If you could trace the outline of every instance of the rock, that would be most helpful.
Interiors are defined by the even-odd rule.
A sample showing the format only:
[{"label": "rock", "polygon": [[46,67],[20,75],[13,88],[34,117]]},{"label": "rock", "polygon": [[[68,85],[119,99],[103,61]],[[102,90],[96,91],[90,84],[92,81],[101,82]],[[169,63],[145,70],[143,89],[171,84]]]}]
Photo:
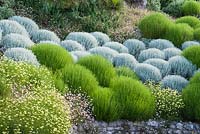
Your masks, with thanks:
[{"label": "rock", "polygon": [[176,129],[177,128],[181,130],[183,128],[183,124],[179,123],[177,123],[176,125]]},{"label": "rock", "polygon": [[148,124],[147,125],[152,127],[156,127],[156,129],[159,125],[159,123],[155,121],[150,121],[146,123]]},{"label": "rock", "polygon": [[178,134],[182,134],[181,130],[177,130],[173,133]]}]

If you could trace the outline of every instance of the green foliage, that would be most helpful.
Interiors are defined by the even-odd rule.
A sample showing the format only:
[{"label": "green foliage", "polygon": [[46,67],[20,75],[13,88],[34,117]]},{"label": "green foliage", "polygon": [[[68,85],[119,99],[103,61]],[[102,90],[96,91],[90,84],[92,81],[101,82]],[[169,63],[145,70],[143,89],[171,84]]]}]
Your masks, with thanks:
[{"label": "green foliage", "polygon": [[70,126],[69,107],[68,105],[64,100],[62,96],[54,91],[41,91],[43,92],[29,93],[25,96],[23,98],[15,99],[6,99],[0,100],[0,133],[16,133],[21,134],[26,133],[26,134],[30,133],[45,134],[66,134],[69,130]]},{"label": "green foliage", "polygon": [[121,116],[122,119],[127,119],[132,121],[146,119],[151,118],[155,110],[154,103],[155,105],[154,98],[149,90],[140,82],[127,77],[120,77],[112,80],[110,87],[112,89],[114,96],[116,99],[120,107],[119,108],[121,109],[119,109]]},{"label": "green foliage", "polygon": [[90,70],[89,70],[82,66],[78,65],[68,64],[70,65],[67,65],[59,71],[61,71],[63,81],[68,85],[70,92],[71,90],[73,94],[74,93],[80,92],[84,94],[90,95],[93,91],[97,89],[98,85],[98,83],[95,77]]},{"label": "green foliage", "polygon": [[200,104],[200,84],[198,83],[194,83],[196,84],[190,84],[183,90],[182,95],[185,106],[183,112],[183,114],[184,118],[192,121],[198,121],[199,123],[200,119],[200,108],[199,110]]},{"label": "green foliage", "polygon": [[137,80],[139,80],[139,77],[134,73],[136,72],[133,72],[130,68],[126,67],[118,67],[115,69],[118,76],[130,77],[131,78]]},{"label": "green foliage", "polygon": [[199,68],[200,68],[200,62],[199,58],[200,54],[200,46],[192,46],[190,47],[189,47],[185,49],[184,50],[182,54],[183,56],[194,64]]},{"label": "green foliage", "polygon": [[49,70],[43,67],[36,67],[32,65],[21,62],[16,62],[5,59],[1,59],[0,62],[0,68],[1,82],[5,84],[2,85],[6,86],[6,85],[10,88],[3,88],[10,91],[6,91],[4,92],[9,92],[11,97],[18,97],[30,91],[36,90],[38,88],[42,88],[42,90],[48,90],[54,88],[54,83],[53,79],[52,74]]},{"label": "green foliage", "polygon": [[5,78],[3,77],[1,77],[0,80],[0,99],[8,97],[10,97],[11,93],[11,90],[9,89],[10,87],[11,86],[7,83]]},{"label": "green foliage", "polygon": [[15,13],[13,10],[13,9],[5,7],[1,7],[0,5],[0,19],[6,19],[16,14]]},{"label": "green foliage", "polygon": [[151,90],[155,98],[156,104],[156,111],[154,116],[159,119],[161,118],[164,119],[170,120],[179,119],[181,116],[181,112],[184,106],[184,105],[181,94],[176,91],[169,88],[165,89],[162,89],[160,85],[156,85],[152,83],[147,83],[147,88],[148,86]]},{"label": "green foliage", "polygon": [[36,56],[38,60],[41,64],[46,66],[54,71],[58,69],[63,68],[66,64],[70,64],[73,63],[72,57],[71,56],[65,49],[60,46],[47,44],[38,44],[40,45],[36,45],[31,48],[31,49]]},{"label": "green foliage", "polygon": [[171,27],[171,23],[172,23],[170,19],[165,15],[160,13],[153,13],[149,15],[144,17],[140,22],[139,25],[139,29],[141,30],[143,37],[148,38],[156,39],[157,38],[162,38],[165,34],[167,30],[167,28],[168,30],[170,25]]},{"label": "green foliage", "polygon": [[198,18],[191,16],[186,16],[176,19],[176,23],[185,23],[192,27],[193,28],[195,28],[196,25],[200,24],[200,20]]},{"label": "green foliage", "polygon": [[[182,12],[181,9],[182,11],[182,6],[185,0],[173,0],[171,3],[167,4],[167,6],[162,9],[162,10],[168,14],[169,14],[175,17],[179,17],[182,16]],[[163,0],[161,1],[165,1],[167,0]]]},{"label": "green foliage", "polygon": [[160,11],[161,7],[161,5],[160,0],[147,0],[147,7],[149,10]]},{"label": "green foliage", "polygon": [[190,79],[189,84],[195,84],[196,82],[196,84],[200,83],[200,72],[198,72]]},{"label": "green foliage", "polygon": [[96,77],[99,82],[100,85],[104,87],[108,87],[110,83],[111,80],[116,76],[115,71],[115,69],[114,69],[112,64],[108,61],[102,57],[100,56],[86,56],[88,57],[81,58],[77,63],[85,67],[91,71]]},{"label": "green foliage", "polygon": [[200,27],[196,29],[194,31],[194,39],[200,41]]},{"label": "green foliage", "polygon": [[161,6],[163,8],[168,6],[171,2],[176,1],[178,0],[160,0]]},{"label": "green foliage", "polygon": [[174,24],[170,26],[167,30],[166,34],[165,35],[165,39],[167,39],[173,42],[175,46],[180,47],[181,47],[181,44],[186,41],[191,40],[193,40],[193,31],[194,31],[188,24],[184,24],[180,23],[181,24]]},{"label": "green foliage", "polygon": [[185,1],[182,7],[182,11],[184,15],[186,15],[199,16],[200,14],[200,2],[198,1],[199,2],[192,0],[188,0],[190,1]]},{"label": "green foliage", "polygon": [[119,106],[115,99],[113,95],[113,91],[111,89],[107,88],[99,88],[93,92],[91,99],[92,97],[93,109],[93,114],[94,114],[96,119],[102,121],[107,121],[107,122],[116,120],[120,118],[119,111]]}]

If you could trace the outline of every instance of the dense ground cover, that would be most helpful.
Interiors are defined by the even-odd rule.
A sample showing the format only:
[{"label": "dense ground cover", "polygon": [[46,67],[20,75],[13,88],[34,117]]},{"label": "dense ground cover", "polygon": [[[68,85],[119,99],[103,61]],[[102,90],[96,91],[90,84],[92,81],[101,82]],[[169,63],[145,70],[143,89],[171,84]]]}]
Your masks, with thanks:
[{"label": "dense ground cover", "polygon": [[[95,3],[90,2],[86,4],[81,1],[75,1],[71,3],[68,1],[61,1],[61,3],[53,4],[51,0],[45,1],[38,3],[27,1],[17,0],[16,3],[9,1],[0,3],[3,9],[10,10],[14,13],[23,15],[24,12],[19,13],[20,6],[23,10],[30,6],[32,11],[30,14],[35,20],[22,16],[13,16],[9,14],[0,20],[0,46],[1,50],[0,61],[0,116],[0,133],[33,133],[44,134],[59,133],[61,134],[68,133],[70,126],[85,123],[90,126],[85,126],[92,132],[96,131],[92,124],[93,120],[105,121],[109,122],[124,119],[132,121],[146,120],[150,118],[172,120],[188,120],[198,122],[200,121],[199,108],[200,74],[199,76],[200,64],[199,60],[200,52],[200,46],[198,32],[200,21],[198,18],[198,10],[199,2],[193,1],[187,1],[182,3],[180,7],[182,13],[180,18],[173,19],[162,12],[156,12],[149,14],[141,19],[137,25],[131,21],[135,27],[141,31],[140,36],[136,40],[135,36],[123,35],[119,38],[117,37],[120,33],[114,32],[115,38],[110,32],[111,29],[115,31],[120,25],[124,25],[122,21],[117,24],[120,20],[119,16],[128,17],[121,12],[131,12],[136,9],[123,5],[123,1],[98,1]],[[165,9],[175,1],[171,1],[167,6],[164,0],[147,2],[147,8],[160,11]],[[188,8],[188,5],[193,6],[196,10],[191,12]],[[48,26],[53,27],[54,31],[48,30],[43,28]],[[38,14],[41,10],[44,14],[43,18]],[[102,20],[97,18],[101,11],[102,15]],[[75,29],[65,30],[74,25]],[[62,30],[62,34],[54,30]],[[74,24],[66,23],[70,20]],[[49,20],[49,15],[54,20]],[[68,16],[64,15],[66,11]],[[46,22],[48,24],[40,24]],[[103,7],[103,10],[98,7]]]}]

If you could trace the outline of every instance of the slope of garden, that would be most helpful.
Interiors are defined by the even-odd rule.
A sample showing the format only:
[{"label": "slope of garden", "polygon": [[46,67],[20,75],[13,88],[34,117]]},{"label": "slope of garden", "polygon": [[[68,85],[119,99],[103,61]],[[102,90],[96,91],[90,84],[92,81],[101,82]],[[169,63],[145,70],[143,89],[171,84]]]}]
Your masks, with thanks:
[{"label": "slope of garden", "polygon": [[[123,0],[92,1],[85,2],[81,1],[62,1],[55,4],[53,0],[41,1],[18,0],[14,1],[1,1],[0,41],[0,133],[11,134],[27,134],[31,133],[40,134],[94,133],[171,133],[199,133],[200,109],[200,19],[198,18],[200,14],[200,2],[194,1],[167,1],[163,0],[147,1],[146,9],[142,9],[137,9],[136,1],[126,1],[126,4]],[[140,5],[139,8],[145,8],[144,5]],[[27,15],[25,11],[29,11]]]}]

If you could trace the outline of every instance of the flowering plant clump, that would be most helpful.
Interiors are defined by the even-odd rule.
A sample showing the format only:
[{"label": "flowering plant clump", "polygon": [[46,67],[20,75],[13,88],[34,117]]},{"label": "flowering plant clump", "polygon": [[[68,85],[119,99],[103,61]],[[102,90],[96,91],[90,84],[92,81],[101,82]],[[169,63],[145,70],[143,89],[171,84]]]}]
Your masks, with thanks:
[{"label": "flowering plant clump", "polygon": [[[94,125],[94,118],[91,111],[92,111],[93,105],[92,107],[91,99],[85,95],[80,93],[76,93],[76,94],[69,91],[65,96],[65,98],[67,101],[69,105],[71,115],[70,113],[70,115],[71,121],[73,125],[77,126],[81,125],[84,129],[85,130],[89,132],[87,133],[93,133],[97,132],[97,130]],[[82,89],[78,89],[76,90],[80,90]]]},{"label": "flowering plant clump", "polygon": [[156,85],[150,82],[145,84],[151,89],[151,90],[155,98],[156,103],[156,107],[155,118],[161,119],[159,118],[170,119],[179,119],[180,117],[181,110],[184,108],[184,105],[181,94],[178,91],[170,89],[170,88],[163,89],[162,90],[161,85]]},{"label": "flowering plant clump", "polygon": [[39,90],[42,92],[30,92],[24,96],[16,99],[12,99],[8,98],[0,100],[0,133],[5,134],[11,133],[18,134],[68,134],[69,129],[71,125],[70,124],[69,107],[64,98],[60,94],[55,92],[56,91],[43,91]]}]

